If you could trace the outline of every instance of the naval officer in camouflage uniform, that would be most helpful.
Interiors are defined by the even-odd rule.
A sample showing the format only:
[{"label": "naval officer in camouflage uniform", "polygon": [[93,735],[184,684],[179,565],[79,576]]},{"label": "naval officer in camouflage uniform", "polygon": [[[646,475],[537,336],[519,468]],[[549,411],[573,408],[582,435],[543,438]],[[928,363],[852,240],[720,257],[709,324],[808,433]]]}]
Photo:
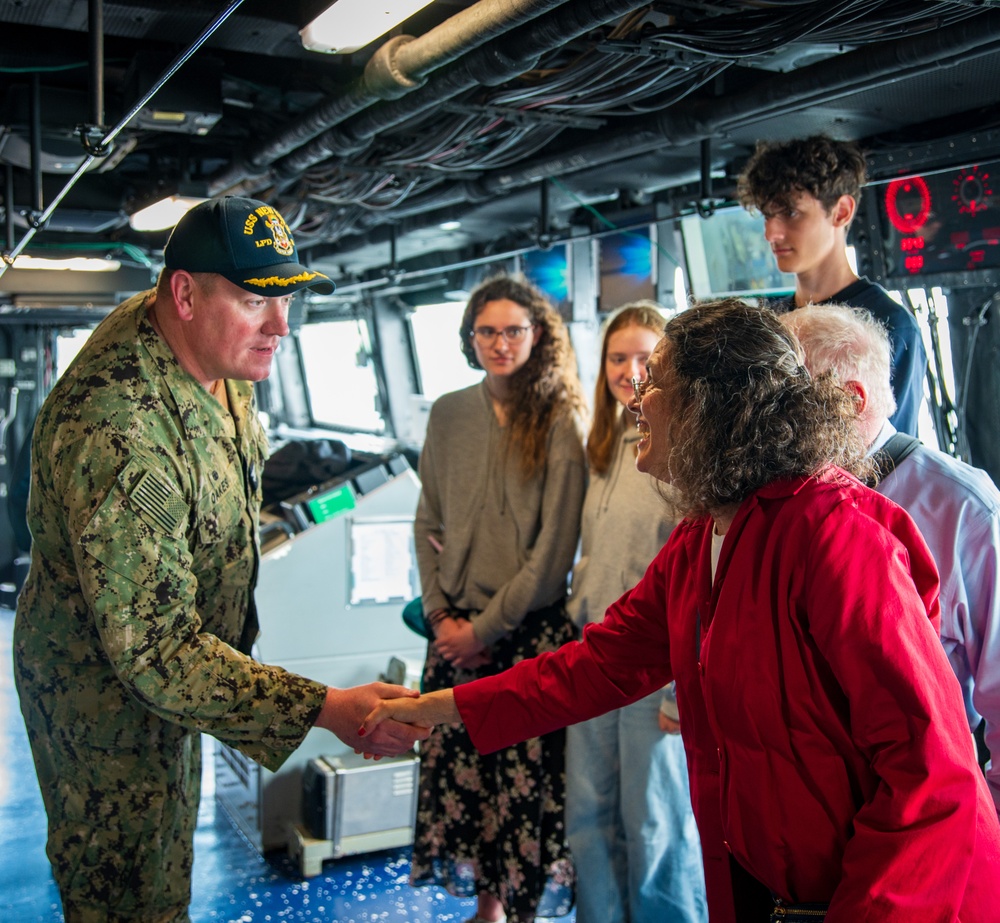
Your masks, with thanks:
[{"label": "naval officer in camouflage uniform", "polygon": [[[273,208],[257,200],[228,197],[203,203],[183,218],[169,238],[158,288],[124,302],[103,321],[43,405],[35,430],[28,519],[33,538],[31,567],[17,610],[14,634],[16,683],[49,822],[47,851],[68,921],[186,921],[201,770],[199,732],[209,733],[271,769],[278,768],[314,724],[327,728],[351,746],[359,746],[356,730],[379,697],[408,691],[379,683],[342,691],[255,661],[248,655],[257,630],[252,597],[258,562],[257,526],[266,439],[256,416],[251,382],[266,378],[279,340],[288,333],[287,314],[292,293],[305,287],[329,293],[331,280],[298,264],[288,225]],[[420,733],[401,725],[379,742],[365,738],[365,752],[402,753]]]}]

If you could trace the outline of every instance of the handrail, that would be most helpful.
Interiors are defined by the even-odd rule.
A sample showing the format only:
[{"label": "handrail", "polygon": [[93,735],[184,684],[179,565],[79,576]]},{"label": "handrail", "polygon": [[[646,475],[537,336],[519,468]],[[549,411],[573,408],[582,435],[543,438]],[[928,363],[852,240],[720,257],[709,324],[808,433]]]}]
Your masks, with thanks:
[{"label": "handrail", "polygon": [[[0,278],[6,272],[39,230],[45,225],[65,197],[91,165],[99,158],[107,155],[110,145],[120,133],[162,87],[226,20],[242,4],[243,0],[232,0],[227,8],[210,23],[196,40],[171,63],[146,94],[141,97],[121,120],[96,143],[92,141],[92,133],[101,131],[100,126],[83,125],[80,129],[81,143],[88,153],[61,191],[40,214],[29,217],[29,227],[24,237],[8,252],[3,253],[0,265]],[[5,207],[10,210],[13,202],[8,201]],[[103,61],[94,63],[103,70]]]}]

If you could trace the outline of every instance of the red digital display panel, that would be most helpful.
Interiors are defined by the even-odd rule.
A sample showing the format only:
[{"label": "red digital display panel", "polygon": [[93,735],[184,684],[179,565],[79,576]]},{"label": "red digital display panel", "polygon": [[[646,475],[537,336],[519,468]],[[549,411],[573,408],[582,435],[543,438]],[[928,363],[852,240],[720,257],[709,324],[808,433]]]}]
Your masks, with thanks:
[{"label": "red digital display panel", "polygon": [[894,229],[905,234],[911,234],[924,226],[931,211],[931,194],[926,182],[922,177],[916,176],[891,182],[886,190],[885,201],[886,210]]},{"label": "red digital display panel", "polygon": [[952,198],[960,214],[976,215],[986,210],[993,196],[990,175],[988,170],[976,164],[959,172],[953,181],[954,191]]},{"label": "red digital display panel", "polygon": [[995,198],[993,177],[1000,168],[1000,163],[982,163],[933,174],[902,177],[887,183],[881,196],[888,274],[895,276],[921,276],[944,272],[968,271],[1000,266],[1000,199]]}]

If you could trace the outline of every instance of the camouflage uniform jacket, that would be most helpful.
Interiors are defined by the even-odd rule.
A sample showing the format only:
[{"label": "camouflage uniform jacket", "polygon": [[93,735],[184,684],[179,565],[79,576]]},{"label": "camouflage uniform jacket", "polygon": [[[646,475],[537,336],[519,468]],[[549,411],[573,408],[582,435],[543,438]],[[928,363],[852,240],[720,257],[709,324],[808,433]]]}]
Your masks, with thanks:
[{"label": "camouflage uniform jacket", "polygon": [[33,537],[31,569],[17,608],[14,657],[21,700],[30,695],[36,719],[47,726],[33,730],[90,746],[135,748],[190,731],[205,731],[275,770],[309,731],[324,701],[326,686],[260,663],[239,650],[251,607],[258,557],[259,474],[266,454],[266,439],[254,412],[252,385],[228,380],[229,412],[184,370],[150,324],[146,307],[153,293],[144,293],[123,303],[99,327],[43,405],[35,428],[32,479],[28,518]]}]

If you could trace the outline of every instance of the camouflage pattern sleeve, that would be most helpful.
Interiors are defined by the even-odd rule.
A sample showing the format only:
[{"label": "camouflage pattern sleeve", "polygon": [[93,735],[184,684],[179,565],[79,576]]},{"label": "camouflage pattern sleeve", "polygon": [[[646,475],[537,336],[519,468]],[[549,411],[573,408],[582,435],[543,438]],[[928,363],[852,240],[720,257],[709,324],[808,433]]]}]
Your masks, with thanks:
[{"label": "camouflage pattern sleeve", "polygon": [[[326,687],[277,668],[262,665],[233,648],[238,636],[222,637],[205,629],[198,607],[199,582],[188,533],[195,522],[196,539],[228,534],[244,512],[240,490],[235,488],[218,497],[213,525],[198,524],[183,495],[163,469],[162,461],[132,454],[123,464],[111,448],[82,440],[75,446],[81,465],[63,463],[58,469],[69,483],[55,485],[68,502],[71,536],[82,593],[107,656],[120,681],[145,707],[162,718],[213,735],[233,745],[260,743],[285,755],[300,743],[322,705]],[[249,585],[248,574],[231,587],[225,579],[226,570],[241,570],[221,546],[214,568],[220,580],[215,591],[225,596]],[[88,488],[86,500],[72,480],[74,471],[87,471]],[[104,495],[103,502],[91,512],[92,497]],[[273,766],[274,757],[263,757],[262,762]],[[253,756],[263,756],[255,746]]]},{"label": "camouflage pattern sleeve", "polygon": [[42,406],[34,432],[28,518],[33,540],[31,567],[19,600],[15,629],[15,667],[22,696],[39,703],[38,733],[63,738],[68,753],[79,743],[116,749],[152,745],[179,730],[207,732],[273,769],[300,743],[322,709],[327,687],[245,656],[254,628],[252,597],[259,555],[257,534],[261,472],[267,441],[255,413],[251,383],[227,381],[228,412],[182,368],[147,320],[147,292],[119,306],[98,327]]}]

